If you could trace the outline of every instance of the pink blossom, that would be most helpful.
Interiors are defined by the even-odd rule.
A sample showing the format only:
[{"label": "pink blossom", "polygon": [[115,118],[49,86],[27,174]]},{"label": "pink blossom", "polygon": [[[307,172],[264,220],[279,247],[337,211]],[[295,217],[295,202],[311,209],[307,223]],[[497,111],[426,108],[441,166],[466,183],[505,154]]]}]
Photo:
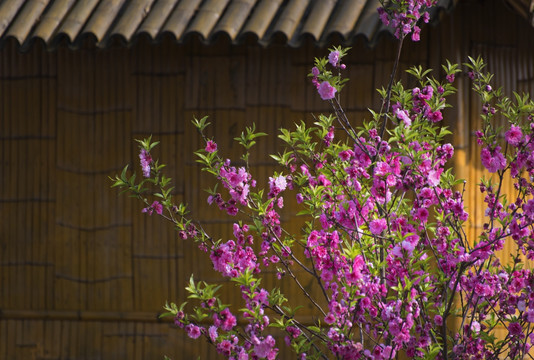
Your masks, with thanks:
[{"label": "pink blossom", "polygon": [[269,304],[268,298],[269,294],[268,291],[262,288],[259,292],[257,292],[255,296],[255,300],[262,304],[267,305]]},{"label": "pink blossom", "polygon": [[249,356],[245,349],[241,348],[237,354],[238,355],[236,360],[249,360]]},{"label": "pink blossom", "polygon": [[505,138],[508,143],[513,146],[518,146],[520,143],[523,135],[520,127],[513,125],[512,125],[510,129],[505,134]]},{"label": "pink blossom", "polygon": [[385,181],[381,180],[377,178],[373,178],[373,185],[371,189],[371,193],[373,196],[375,201],[381,204],[385,204],[391,200],[391,192]]},{"label": "pink blossom", "polygon": [[193,339],[196,339],[200,337],[201,335],[201,329],[197,326],[193,324],[187,324],[185,328],[186,331],[188,336]]},{"label": "pink blossom", "polygon": [[428,218],[429,214],[428,210],[425,208],[418,208],[416,214],[417,214],[417,218],[424,223],[426,223]]},{"label": "pink blossom", "polygon": [[214,342],[215,342],[218,336],[217,329],[217,327],[213,325],[209,327],[208,332],[210,339]]},{"label": "pink blossom", "polygon": [[402,241],[401,245],[403,249],[407,252],[409,256],[411,256],[413,252],[419,241],[419,236],[415,234],[409,236],[404,240]]},{"label": "pink blossom", "polygon": [[376,235],[380,235],[386,228],[387,227],[387,223],[385,219],[374,219],[376,220],[372,220],[369,225],[369,228],[372,234]]},{"label": "pink blossom", "polygon": [[262,358],[273,359],[272,355],[276,355],[276,351],[274,347],[275,345],[275,339],[270,335],[269,335],[262,341],[261,341],[257,338],[255,339],[254,352],[257,357],[258,355],[258,358]]},{"label": "pink blossom", "polygon": [[270,193],[272,196],[276,196],[287,188],[287,181],[285,176],[284,175],[280,175],[276,177],[269,177]]},{"label": "pink blossom", "polygon": [[433,94],[433,88],[429,85],[423,88],[418,95],[419,98],[424,100],[428,100],[432,98]]},{"label": "pink blossom", "polygon": [[318,68],[314,66],[311,71],[313,76],[316,77],[320,74],[320,72]]},{"label": "pink blossom", "polygon": [[332,226],[329,221],[326,215],[327,214],[323,214],[325,213],[321,214],[319,218],[321,225],[323,229],[328,229]]},{"label": "pink blossom", "polygon": [[526,204],[523,205],[523,210],[526,216],[527,216],[532,219],[534,219],[534,199],[529,199]]},{"label": "pink blossom", "polygon": [[404,110],[397,108],[394,112],[395,116],[400,120],[402,120],[405,126],[408,127],[412,124],[412,121],[408,114],[409,113],[405,110]]},{"label": "pink blossom", "polygon": [[142,209],[143,214],[144,213],[149,213],[147,214],[152,215],[154,211],[158,214],[161,215],[162,215],[163,211],[163,206],[158,201],[154,201],[150,206]]},{"label": "pink blossom", "polygon": [[318,183],[323,186],[327,187],[331,185],[330,179],[329,181],[324,174],[320,174],[317,179]]},{"label": "pink blossom", "polygon": [[441,111],[438,110],[434,112],[430,112],[428,115],[428,118],[433,122],[435,123],[441,121],[443,118]]},{"label": "pink blossom", "polygon": [[150,166],[153,161],[151,155],[143,148],[140,153],[139,156],[143,174],[144,177],[149,178],[150,176],[151,168]]},{"label": "pink blossom", "polygon": [[319,86],[318,91],[320,96],[322,100],[329,100],[334,98],[337,91],[336,87],[331,86],[329,82],[327,81],[323,81]]},{"label": "pink blossom", "polygon": [[403,256],[402,249],[400,245],[395,245],[391,250],[391,255],[396,258],[403,258]]},{"label": "pink blossom", "polygon": [[438,186],[440,183],[440,178],[442,171],[443,173],[443,168],[440,168],[436,170],[432,170],[428,172],[427,183],[431,186]]},{"label": "pink blossom", "polygon": [[328,313],[326,317],[324,319],[325,323],[330,324],[330,325],[334,323],[335,322],[335,318],[333,314],[332,313]]},{"label": "pink blossom", "polygon": [[354,282],[359,280],[363,278],[362,271],[364,270],[365,266],[365,262],[362,256],[358,254],[353,261],[352,270],[353,271],[349,274],[351,278],[351,281]]},{"label": "pink blossom", "polygon": [[508,329],[511,335],[516,336],[522,334],[522,329],[521,325],[517,322],[513,322],[509,324]]},{"label": "pink blossom", "polygon": [[225,339],[218,343],[216,347],[217,351],[225,356],[229,357],[230,356],[232,351],[234,348],[234,346],[229,340]]},{"label": "pink blossom", "polygon": [[388,163],[384,162],[385,161],[381,161],[377,163],[375,169],[375,175],[378,176],[382,176],[386,175],[392,171]]},{"label": "pink blossom", "polygon": [[212,153],[216,151],[217,149],[217,144],[211,140],[208,140],[206,145],[205,149],[208,153]]},{"label": "pink blossom", "polygon": [[377,9],[379,14],[380,19],[383,23],[384,25],[388,26],[390,22],[389,19],[389,17],[387,13],[382,6]]},{"label": "pink blossom", "polygon": [[329,62],[332,66],[336,67],[339,61],[339,51],[332,51],[332,53],[331,51],[328,57],[329,61]]},{"label": "pink blossom", "polygon": [[[330,127],[328,132],[325,136],[324,139],[324,143],[327,145],[325,146],[330,146],[330,145],[334,138],[334,132],[335,128],[333,126],[331,127]],[[323,165],[320,163],[316,166],[319,167],[319,164]]]},{"label": "pink blossom", "polygon": [[454,147],[449,143],[447,143],[437,148],[438,154],[442,157],[446,159],[451,159],[454,153]]},{"label": "pink blossom", "polygon": [[219,326],[222,330],[226,331],[230,331],[236,326],[237,322],[235,316],[233,315],[232,314],[228,308],[226,308],[218,314],[214,314],[213,317],[215,326]]},{"label": "pink blossom", "polygon": [[506,165],[506,160],[503,155],[500,151],[500,146],[496,146],[496,149],[490,150],[487,146],[481,150],[481,162],[491,174],[492,173],[505,169]]},{"label": "pink blossom", "polygon": [[380,345],[381,349],[377,358],[386,360],[389,359],[394,359],[396,354],[396,353],[395,349],[391,346],[387,345],[389,346]]},{"label": "pink blossom", "polygon": [[412,41],[416,42],[420,41],[420,33],[421,29],[417,26],[414,26],[413,31],[411,37]]},{"label": "pink blossom", "polygon": [[351,150],[344,150],[339,153],[339,155],[338,155],[341,160],[346,161],[350,160],[354,155],[354,152]]},{"label": "pink blossom", "polygon": [[228,165],[226,164],[220,168],[219,173],[221,178],[226,180],[222,182],[224,187],[228,189],[234,203],[234,204],[226,209],[229,214],[234,215],[237,213],[237,208],[234,206],[236,201],[246,206],[250,185],[254,186],[254,180],[251,180],[251,176],[244,167],[238,169],[229,166],[229,161],[227,161]]}]

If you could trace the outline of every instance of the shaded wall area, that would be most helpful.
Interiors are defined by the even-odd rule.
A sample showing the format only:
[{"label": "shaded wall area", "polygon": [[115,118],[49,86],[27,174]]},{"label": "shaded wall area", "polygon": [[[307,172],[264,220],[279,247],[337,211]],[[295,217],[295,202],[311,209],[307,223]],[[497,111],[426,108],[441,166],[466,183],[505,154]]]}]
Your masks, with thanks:
[{"label": "shaded wall area", "polygon": [[[210,134],[216,137],[221,152],[230,158],[238,158],[242,151],[232,139],[254,122],[259,130],[275,135],[280,127],[302,120],[313,122],[313,114],[328,110],[306,78],[315,57],[328,53],[309,44],[296,49],[283,46],[260,47],[252,44],[232,47],[222,38],[209,48],[194,40],[185,44],[175,44],[170,38],[154,44],[142,40],[128,48],[116,46],[101,51],[88,44],[78,51],[63,47],[49,53],[38,43],[22,54],[12,42],[0,50],[0,258],[0,359],[159,359],[165,354],[174,359],[218,358],[214,351],[203,342],[193,342],[157,316],[166,300],[180,302],[187,297],[183,288],[191,273],[201,280],[223,282],[211,270],[210,259],[191,243],[179,240],[171,226],[162,220],[141,214],[142,205],[111,189],[108,177],[120,172],[125,164],[137,166],[137,145],[133,139],[150,136],[161,142],[154,155],[168,165],[168,174],[174,178],[176,201],[185,201],[209,232],[229,239],[233,220],[206,204],[206,194],[201,190],[213,184],[208,176],[201,175],[192,152],[203,146],[190,122],[193,117],[211,116]],[[451,15],[444,15],[438,27],[424,29],[421,43],[406,45],[401,67],[416,63],[436,69],[446,59],[463,63],[469,54],[483,53],[506,88],[532,92],[534,72],[534,30],[498,2],[463,2]],[[396,45],[384,37],[374,49],[366,48],[361,39],[356,42],[346,62],[350,82],[341,98],[347,113],[356,123],[367,116],[367,108],[380,106],[375,89],[388,83]],[[461,98],[454,100],[456,107],[447,114],[447,123],[455,131],[452,141],[459,155],[456,165],[459,177],[478,178],[481,170],[472,141],[480,106],[468,90],[468,80],[460,75],[458,82]],[[264,155],[282,150],[273,136],[260,140],[252,159],[252,172],[264,185],[273,170],[274,162]],[[287,201],[283,217],[292,231],[298,231],[295,202]],[[290,295],[295,294],[288,279],[278,282],[274,275],[265,282],[282,287]],[[474,218],[480,218],[481,201],[473,197],[469,202]],[[228,302],[238,302],[230,290],[223,293]],[[470,231],[477,233],[475,220]],[[291,353],[283,353],[283,358],[292,358]],[[303,315],[312,314],[306,306]]]}]

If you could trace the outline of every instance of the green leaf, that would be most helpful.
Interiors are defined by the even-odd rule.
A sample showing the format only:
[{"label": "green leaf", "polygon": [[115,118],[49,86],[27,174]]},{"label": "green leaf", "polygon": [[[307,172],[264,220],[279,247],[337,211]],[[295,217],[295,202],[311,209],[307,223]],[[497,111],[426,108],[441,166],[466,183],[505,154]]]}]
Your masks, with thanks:
[{"label": "green leaf", "polygon": [[201,133],[204,132],[205,128],[211,124],[208,121],[207,123],[208,116],[205,116],[199,120],[195,118],[191,121],[194,125]]}]

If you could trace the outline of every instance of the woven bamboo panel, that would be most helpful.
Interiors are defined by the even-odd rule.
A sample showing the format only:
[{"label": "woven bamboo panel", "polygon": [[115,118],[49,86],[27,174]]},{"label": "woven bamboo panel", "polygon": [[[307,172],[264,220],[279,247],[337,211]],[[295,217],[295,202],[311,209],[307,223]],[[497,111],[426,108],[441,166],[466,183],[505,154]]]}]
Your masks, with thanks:
[{"label": "woven bamboo panel", "polygon": [[[196,279],[224,283],[224,303],[241,303],[231,284],[214,273],[207,254],[198,251],[192,242],[179,240],[172,227],[163,220],[140,213],[143,205],[111,190],[108,177],[120,172],[125,163],[138,169],[138,146],[134,139],[151,135],[160,143],[153,155],[168,165],[166,173],[174,179],[174,199],[186,202],[208,232],[224,240],[231,239],[234,219],[207,205],[204,189],[213,186],[214,180],[202,173],[192,153],[203,145],[190,121],[209,114],[212,125],[207,134],[215,138],[224,157],[238,159],[243,150],[232,139],[253,123],[270,138],[261,138],[251,156],[251,173],[263,187],[274,170],[281,171],[266,154],[283,151],[276,137],[280,128],[302,120],[311,125],[314,114],[329,110],[306,78],[314,58],[327,53],[310,43],[298,48],[231,45],[223,39],[208,47],[194,41],[179,46],[166,38],[154,45],[142,39],[131,48],[111,47],[103,51],[87,46],[75,51],[63,47],[49,53],[36,43],[27,53],[20,53],[12,42],[0,51],[0,208],[3,219],[0,226],[0,359],[154,359],[167,355],[175,359],[218,359],[213,348],[188,339],[183,332],[172,329],[169,323],[156,320],[165,301],[185,301],[184,285],[192,272]],[[498,4],[460,4],[453,16],[445,17],[438,28],[425,29],[421,43],[406,45],[399,71],[400,78],[407,79],[403,72],[412,62],[437,69],[444,59],[463,63],[468,55],[483,54],[505,90],[534,91],[534,62],[531,54],[534,36],[526,23],[503,10]],[[358,40],[346,60],[349,83],[341,100],[350,119],[357,123],[368,117],[367,108],[381,105],[374,88],[387,84],[395,52],[394,43],[384,38],[374,50]],[[467,78],[458,76],[459,97],[451,100],[455,107],[448,112],[446,122],[453,130],[457,159],[455,165],[456,174],[475,185],[483,170],[477,159],[480,151],[474,144],[472,132],[479,124],[479,104],[469,93]],[[472,238],[479,234],[484,205],[476,191],[468,190],[467,205],[472,218],[467,231]],[[299,233],[302,220],[295,216],[298,208],[295,199],[286,198],[282,218],[292,233]],[[264,286],[279,286],[292,298],[302,298],[287,277],[278,281],[272,268]],[[303,302],[302,317],[308,321],[313,313],[310,305]],[[309,277],[302,283],[314,291]],[[282,353],[282,358],[292,359],[291,353]]]}]

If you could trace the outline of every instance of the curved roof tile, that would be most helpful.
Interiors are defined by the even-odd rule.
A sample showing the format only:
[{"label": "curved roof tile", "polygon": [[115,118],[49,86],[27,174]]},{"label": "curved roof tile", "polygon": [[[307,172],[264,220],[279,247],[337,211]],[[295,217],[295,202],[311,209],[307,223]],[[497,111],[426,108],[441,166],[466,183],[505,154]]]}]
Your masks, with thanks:
[{"label": "curved roof tile", "polygon": [[187,26],[190,21],[194,16],[197,11],[199,6],[202,1],[200,0],[179,0],[179,3],[172,13],[171,17],[169,19],[165,24],[160,34],[166,32],[173,34],[176,39],[181,39],[185,35],[184,32]]},{"label": "curved roof tile", "polygon": [[243,26],[256,2],[256,0],[233,0],[230,4],[224,15],[218,23],[213,32],[215,35],[219,32],[226,32],[230,38],[230,39],[235,40],[240,30]]},{"label": "curved roof tile", "polygon": [[[326,30],[327,35],[334,32],[340,33],[346,40],[348,38],[354,27],[367,1],[365,0],[341,0],[340,3],[332,17]],[[375,5],[373,7],[375,12],[380,5],[379,1],[374,1]],[[373,0],[368,2],[373,3]]]},{"label": "curved roof tile", "polygon": [[284,0],[259,0],[251,15],[249,20],[242,31],[243,34],[253,34],[259,39],[263,38],[269,26],[272,22],[283,1]]},{"label": "curved roof tile", "polygon": [[56,32],[56,31],[67,16],[69,12],[77,0],[57,0],[52,3],[50,7],[45,13],[42,17],[31,36],[32,38],[41,39],[46,43],[48,43]]},{"label": "curved roof tile", "polygon": [[[78,1],[72,10],[73,11],[68,12],[66,16],[62,22],[60,29],[56,33],[58,37],[61,35],[67,36],[70,42],[75,42],[80,34],[81,30],[87,21],[98,4],[99,0],[84,0],[82,1]],[[52,37],[55,34],[51,34]]]},{"label": "curved roof tile", "polygon": [[380,26],[380,21],[377,15],[377,11],[375,6],[373,2],[368,1],[360,14],[356,25],[353,31],[354,35],[361,35],[368,39],[372,39],[373,35],[372,31]]},{"label": "curved roof tile", "polygon": [[[89,20],[89,21],[82,32],[91,34],[95,36],[99,45],[104,40],[104,36],[109,32],[110,28],[117,16],[125,0],[108,0],[104,1],[101,1]],[[126,37],[123,33],[122,36]]]},{"label": "curved roof tile", "polygon": [[192,22],[188,28],[186,32],[197,33],[202,36],[204,40],[210,39],[210,35],[224,11],[230,0],[208,0],[203,2],[203,3],[198,11],[192,19],[191,18]]},{"label": "curved roof tile", "polygon": [[17,14],[18,11],[24,3],[24,0],[6,0],[1,3],[0,8],[0,35],[4,35],[5,31],[10,25]]},{"label": "curved roof tile", "polygon": [[[235,44],[250,39],[267,46],[274,42],[296,47],[300,45],[304,38],[310,38],[319,46],[324,46],[334,33],[349,44],[362,35],[371,46],[376,42],[380,34],[389,30],[380,23],[376,10],[379,5],[379,0],[76,0],[0,0],[0,46],[10,37],[15,38],[21,46],[30,44],[34,40],[40,40],[51,50],[64,40],[70,47],[78,47],[87,36],[100,47],[110,46],[112,38],[119,37],[127,46],[143,34],[156,41],[164,34],[169,34],[181,43],[194,33],[198,35],[209,44],[222,35]],[[439,9],[448,9],[456,0],[439,0]],[[528,0],[505,0],[520,3]]]},{"label": "curved roof tile", "polygon": [[290,0],[286,7],[283,10],[281,14],[278,18],[274,26],[273,33],[282,33],[287,39],[291,39],[297,27],[301,22],[303,16],[308,8],[311,2],[312,5],[314,1],[308,0]]},{"label": "curved roof tile", "polygon": [[137,31],[137,34],[146,33],[152,38],[156,38],[160,32],[179,0],[160,0],[156,1],[150,9],[144,21]]},{"label": "curved roof tile", "polygon": [[17,16],[8,29],[6,33],[6,37],[12,37],[18,40],[19,44],[23,44],[27,39],[30,32],[33,27],[38,21],[43,11],[48,4],[49,0],[37,0],[26,2]]},{"label": "curved roof tile", "polygon": [[139,27],[142,22],[150,12],[152,6],[155,0],[135,0],[130,2],[125,10],[119,18],[116,24],[109,35],[110,37],[114,35],[122,35],[127,41],[131,40],[132,36]]},{"label": "curved roof tile", "polygon": [[308,34],[312,35],[314,39],[320,39],[322,33],[327,23],[333,12],[335,5],[338,0],[322,0],[324,1],[319,1],[312,5],[310,14],[304,23],[301,34]]}]

